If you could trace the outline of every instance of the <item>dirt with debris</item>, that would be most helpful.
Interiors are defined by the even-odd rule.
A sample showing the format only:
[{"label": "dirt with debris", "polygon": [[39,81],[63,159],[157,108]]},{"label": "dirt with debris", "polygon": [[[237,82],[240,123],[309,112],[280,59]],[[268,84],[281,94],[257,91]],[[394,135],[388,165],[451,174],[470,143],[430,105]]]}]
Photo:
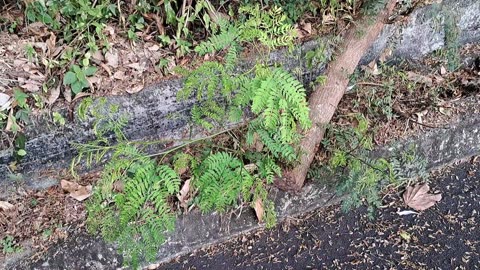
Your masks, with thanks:
[{"label": "dirt with debris", "polygon": [[429,179],[433,192],[442,194],[444,198],[433,207],[417,214],[399,215],[399,211],[410,210],[404,204],[399,191],[391,190],[384,198],[384,208],[378,210],[374,220],[369,220],[365,207],[348,213],[342,212],[339,206],[334,206],[307,214],[302,217],[287,220],[271,231],[261,231],[239,237],[227,243],[210,247],[178,258],[156,269],[383,269],[480,269],[480,234],[479,219],[480,191],[477,187],[480,183],[480,163],[476,157],[471,160],[448,168]]},{"label": "dirt with debris", "polygon": [[[71,192],[66,188],[60,185],[40,190],[24,189],[20,183],[15,188],[16,192],[5,201],[0,200],[0,203],[7,203],[12,206],[10,210],[0,208],[0,246],[0,262],[15,255],[14,253],[33,253],[32,259],[38,258],[51,246],[61,240],[66,240],[71,235],[81,232],[85,232],[86,209],[83,202],[76,199],[75,193]],[[97,171],[81,176],[77,183],[82,186],[90,186],[99,176]],[[74,180],[70,177],[63,177],[64,180]],[[6,242],[7,237],[11,237],[10,241]],[[5,248],[8,244],[11,250]]]}]

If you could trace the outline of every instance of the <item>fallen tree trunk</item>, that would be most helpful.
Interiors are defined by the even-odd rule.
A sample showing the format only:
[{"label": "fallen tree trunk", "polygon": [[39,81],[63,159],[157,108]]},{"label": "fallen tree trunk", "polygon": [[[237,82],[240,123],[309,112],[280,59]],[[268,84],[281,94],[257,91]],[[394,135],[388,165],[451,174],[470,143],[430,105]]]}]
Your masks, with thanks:
[{"label": "fallen tree trunk", "polygon": [[327,124],[330,122],[343,95],[348,85],[350,75],[354,72],[360,60],[365,53],[371,46],[381,32],[389,15],[395,7],[396,0],[389,0],[383,10],[374,18],[365,15],[356,25],[349,29],[344,38],[343,46],[339,49],[339,54],[329,65],[325,73],[327,80],[325,84],[317,86],[315,90],[311,95],[309,100],[310,116],[312,123],[312,127],[305,135],[300,144],[300,149],[301,153],[300,162],[294,169],[285,173],[281,179],[277,179],[276,186],[284,190],[293,191],[297,191],[301,189],[306,178],[309,168],[318,149],[320,143],[324,136]]}]

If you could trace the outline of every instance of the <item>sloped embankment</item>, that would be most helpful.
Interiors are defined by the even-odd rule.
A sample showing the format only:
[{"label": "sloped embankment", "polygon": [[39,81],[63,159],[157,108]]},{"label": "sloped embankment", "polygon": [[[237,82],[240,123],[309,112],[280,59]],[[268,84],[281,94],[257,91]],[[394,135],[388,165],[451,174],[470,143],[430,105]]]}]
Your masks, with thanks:
[{"label": "sloped embankment", "polygon": [[[480,4],[475,1],[446,1],[442,4],[430,5],[415,11],[409,18],[408,23],[388,25],[369,53],[363,59],[364,64],[375,58],[387,47],[392,48],[394,59],[419,59],[432,51],[452,45],[446,35],[454,27],[456,31],[456,46],[480,40],[480,18],[475,14],[480,14]],[[130,117],[130,123],[125,132],[130,139],[181,138],[190,133],[186,115],[193,102],[177,103],[174,95],[181,87],[181,80],[172,80],[160,83],[132,96],[114,97],[108,98],[107,104],[120,104],[120,114],[127,113]],[[377,152],[384,156],[400,152],[414,144],[418,154],[424,156],[427,160],[429,168],[434,168],[480,152],[480,146],[476,143],[480,138],[479,126],[480,120],[478,97],[473,96],[456,102],[460,107],[468,108],[448,124],[446,128],[430,130],[400,141],[392,146],[381,149]],[[202,246],[221,241],[244,232],[259,228],[251,212],[242,212],[235,218],[225,215],[201,215],[195,212],[178,218],[175,231],[170,234],[167,242],[159,251],[158,260],[163,261]],[[91,128],[93,119],[83,122],[76,119],[75,123],[60,130],[50,129],[43,119],[38,119],[36,129],[30,131],[30,140],[26,145],[31,158],[27,158],[23,164],[25,173],[65,167],[73,156],[74,152],[69,143],[73,141],[87,141],[92,137]],[[34,264],[36,269],[60,269],[69,268],[80,269],[88,265],[104,269],[109,269],[121,265],[121,259],[114,254],[112,247],[104,244],[102,240],[87,236],[72,236],[67,242],[51,249],[44,259]],[[300,194],[292,195],[278,191],[274,194],[279,218],[282,219],[339,201],[332,191],[322,184],[314,183],[306,186]],[[289,70],[300,66],[305,84],[312,80],[325,68],[321,65],[311,69],[306,68],[303,55],[318,46],[319,42],[311,42],[304,45],[292,54],[282,51],[272,53],[269,57],[272,62],[283,63]],[[20,264],[12,264],[7,267],[14,269],[29,269],[34,266],[27,260]],[[30,185],[36,185],[47,182],[30,173]],[[1,162],[8,162],[9,158],[8,153],[4,151]],[[247,67],[254,61],[246,59],[242,66]],[[454,24],[445,18],[455,17]],[[79,253],[83,259],[79,260]],[[4,180],[3,184],[9,184]]]}]

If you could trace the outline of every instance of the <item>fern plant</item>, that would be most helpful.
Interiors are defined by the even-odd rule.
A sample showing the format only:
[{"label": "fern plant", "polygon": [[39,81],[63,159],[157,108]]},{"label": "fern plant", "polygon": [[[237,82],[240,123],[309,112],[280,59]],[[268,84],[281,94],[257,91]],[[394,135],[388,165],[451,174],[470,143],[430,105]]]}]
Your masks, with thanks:
[{"label": "fern plant", "polygon": [[[107,240],[117,241],[124,254],[127,263],[136,266],[141,259],[153,260],[159,245],[164,241],[164,232],[173,229],[175,218],[171,203],[181,184],[180,176],[189,178],[196,195],[193,201],[202,211],[225,211],[230,207],[240,204],[248,204],[253,207],[260,202],[263,206],[263,216],[267,227],[275,226],[276,218],[274,205],[268,196],[268,189],[276,176],[281,176],[282,170],[279,164],[295,162],[298,155],[293,145],[300,137],[299,131],[307,129],[311,126],[305,91],[301,83],[286,71],[280,68],[258,64],[251,71],[239,75],[234,72],[242,42],[257,41],[269,47],[291,45],[293,41],[292,26],[287,23],[281,9],[273,8],[266,13],[261,12],[258,6],[243,7],[240,12],[244,15],[243,25],[237,25],[221,22],[218,34],[196,47],[195,51],[201,55],[214,53],[220,51],[224,52],[223,62],[207,61],[195,70],[188,72],[180,70],[186,76],[183,89],[176,94],[179,101],[190,100],[195,102],[191,110],[192,121],[204,128],[211,129],[224,123],[227,117],[237,122],[247,113],[255,118],[249,122],[245,139],[237,139],[250,147],[239,151],[198,150],[188,154],[181,152],[181,148],[194,142],[186,143],[167,151],[173,154],[159,164],[143,151],[142,146],[160,142],[129,142],[121,130],[127,122],[124,118],[117,119],[108,113],[100,112],[94,108],[90,111],[97,119],[94,128],[97,139],[87,144],[76,144],[80,154],[72,163],[73,168],[83,160],[89,165],[107,159],[102,175],[88,204],[88,227],[90,231],[100,231]],[[82,116],[86,117],[87,107],[82,106]],[[252,149],[255,144],[262,145],[261,149]],[[118,107],[110,112],[118,113]]]},{"label": "fern plant", "polygon": [[218,152],[208,155],[203,161],[194,171],[193,184],[199,193],[196,199],[199,207],[202,211],[207,212],[213,210],[223,212],[228,208],[243,203],[249,203],[253,206],[256,200],[261,200],[265,207],[265,222],[267,227],[271,227],[275,225],[276,221],[276,216],[273,203],[268,197],[267,185],[272,184],[274,177],[281,174],[281,168],[275,164],[273,159],[260,155],[250,155],[250,159],[255,165],[253,170],[247,169],[242,160],[226,152]]},{"label": "fern plant", "polygon": [[[92,107],[86,106],[82,110],[88,111],[96,118],[93,128],[96,139],[86,144],[74,144],[79,152],[78,156],[72,161],[72,169],[83,160],[89,166],[108,158],[100,178],[95,187],[91,198],[87,203],[87,227],[90,232],[100,231],[103,237],[109,241],[116,241],[124,255],[125,264],[136,267],[143,258],[149,261],[155,260],[158,248],[165,241],[164,232],[174,229],[175,215],[169,202],[171,197],[178,193],[180,185],[180,179],[177,173],[170,167],[166,165],[159,165],[142,151],[142,147],[150,143],[134,142],[128,141],[122,129],[127,123],[126,118],[115,116],[118,112],[118,106],[111,106],[106,114],[102,108],[106,105],[105,101],[101,101]],[[112,135],[116,140],[111,139]]]},{"label": "fern plant", "polygon": [[242,41],[251,42],[257,40],[262,44],[271,49],[281,46],[287,46],[292,47],[294,38],[296,37],[296,33],[292,24],[288,22],[287,15],[283,12],[282,7],[274,6],[266,12],[260,9],[260,4],[254,5],[245,5],[240,7],[239,10],[240,16],[245,17],[239,26],[240,34],[240,38]]},{"label": "fern plant", "polygon": [[247,202],[254,179],[244,167],[243,162],[239,159],[226,152],[220,152],[208,156],[201,164],[195,172],[195,176],[194,186],[199,189],[198,204],[202,211],[208,211],[212,210],[223,211],[229,206],[236,205],[239,195]]},{"label": "fern plant", "polygon": [[180,180],[176,172],[170,167],[163,165],[159,166],[152,160],[135,147],[130,145],[117,146],[112,157],[103,170],[101,178],[95,187],[93,196],[87,205],[88,216],[87,223],[89,230],[93,232],[99,230],[107,241],[118,241],[120,248],[123,252],[127,264],[136,267],[141,259],[154,260],[159,246],[165,240],[163,233],[174,228],[175,216],[168,202],[169,198],[179,192]]}]

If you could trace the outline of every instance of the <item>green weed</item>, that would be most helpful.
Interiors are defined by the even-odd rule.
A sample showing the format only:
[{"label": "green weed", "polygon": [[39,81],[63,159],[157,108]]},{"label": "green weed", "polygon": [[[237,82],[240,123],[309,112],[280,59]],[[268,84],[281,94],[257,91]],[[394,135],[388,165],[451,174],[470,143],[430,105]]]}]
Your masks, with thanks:
[{"label": "green weed", "polygon": [[397,186],[414,177],[426,177],[426,160],[415,154],[415,148],[410,148],[389,158],[372,158],[371,153],[373,146],[373,141],[372,134],[369,128],[368,120],[362,115],[355,115],[357,124],[355,127],[347,127],[337,128],[332,126],[328,131],[328,138],[333,140],[324,140],[323,144],[330,156],[327,166],[320,170],[318,168],[310,173],[310,177],[316,177],[327,174],[336,176],[339,180],[337,188],[340,195],[347,195],[342,204],[342,209],[345,211],[364,205],[367,207],[369,217],[373,219],[375,209],[382,205],[380,193],[386,186],[393,185]]},{"label": "green weed", "polygon": [[0,243],[3,247],[2,252],[5,254],[7,254],[19,252],[22,250],[21,246],[18,246],[13,237],[9,235],[8,235],[0,241]]},{"label": "green weed", "polygon": [[73,93],[77,94],[81,92],[84,88],[89,88],[90,86],[89,82],[88,82],[87,78],[94,75],[97,70],[97,68],[92,66],[90,66],[82,68],[76,65],[72,65],[71,69],[64,76],[63,80],[63,84],[66,86],[70,86],[71,89]]}]

